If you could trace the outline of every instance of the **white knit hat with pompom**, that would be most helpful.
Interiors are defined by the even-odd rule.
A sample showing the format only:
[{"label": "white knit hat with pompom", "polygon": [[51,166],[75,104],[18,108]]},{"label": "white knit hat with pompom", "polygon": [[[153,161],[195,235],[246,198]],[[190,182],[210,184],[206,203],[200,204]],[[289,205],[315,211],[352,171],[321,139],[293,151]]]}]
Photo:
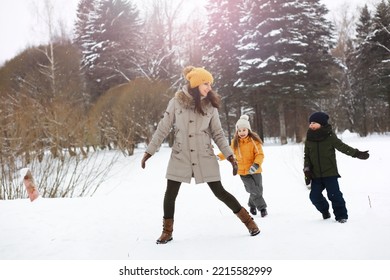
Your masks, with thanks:
[{"label": "white knit hat with pompom", "polygon": [[238,121],[237,120],[236,126],[236,130],[246,128],[249,130],[251,130],[251,128],[249,120],[249,116],[247,115],[242,115]]}]

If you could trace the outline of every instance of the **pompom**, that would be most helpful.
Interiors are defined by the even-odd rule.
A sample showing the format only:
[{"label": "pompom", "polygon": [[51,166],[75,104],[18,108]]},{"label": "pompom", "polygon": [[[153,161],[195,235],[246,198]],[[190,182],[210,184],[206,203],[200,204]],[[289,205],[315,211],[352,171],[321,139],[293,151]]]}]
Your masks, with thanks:
[{"label": "pompom", "polygon": [[191,72],[195,67],[193,66],[188,66],[184,68],[182,72],[185,78],[187,79],[187,74]]},{"label": "pompom", "polygon": [[249,120],[249,116],[247,115],[243,115],[239,118],[247,121]]},{"label": "pompom", "polygon": [[241,115],[239,119],[236,124],[236,128],[237,130],[239,129],[248,128],[246,129],[251,130],[251,128],[249,120],[249,116],[247,115]]}]

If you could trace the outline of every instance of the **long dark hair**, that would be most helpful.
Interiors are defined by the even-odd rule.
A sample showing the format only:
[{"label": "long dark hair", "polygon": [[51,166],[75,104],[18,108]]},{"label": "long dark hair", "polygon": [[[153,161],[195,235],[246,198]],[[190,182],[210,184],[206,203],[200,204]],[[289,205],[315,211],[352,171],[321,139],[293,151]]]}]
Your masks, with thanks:
[{"label": "long dark hair", "polygon": [[[252,131],[253,130],[248,130],[248,137],[252,138],[254,141],[258,141],[260,144],[264,144],[263,143],[260,137],[257,133]],[[236,131],[233,138],[233,148],[236,149],[237,149],[239,145],[238,142],[239,138],[237,129]]]},{"label": "long dark hair", "polygon": [[[202,101],[200,92],[198,87],[192,88],[188,87],[189,92],[193,98],[195,102],[195,111],[201,114],[201,115],[205,115],[205,114],[202,107]],[[206,98],[211,104],[214,107],[218,109],[220,108],[221,99],[219,95],[215,92],[211,90],[210,90],[207,95]]]}]

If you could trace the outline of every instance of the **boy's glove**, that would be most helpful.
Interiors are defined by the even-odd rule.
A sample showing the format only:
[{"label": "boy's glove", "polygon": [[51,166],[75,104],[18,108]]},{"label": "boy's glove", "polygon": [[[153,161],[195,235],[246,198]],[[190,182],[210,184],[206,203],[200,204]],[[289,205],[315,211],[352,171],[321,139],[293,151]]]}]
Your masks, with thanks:
[{"label": "boy's glove", "polygon": [[257,163],[254,163],[250,168],[248,172],[251,174],[253,174],[258,170],[259,166]]},{"label": "boy's glove", "polygon": [[364,152],[357,150],[355,154],[353,156],[355,159],[356,157],[360,159],[365,160],[369,158],[369,154],[368,151],[362,151]]},{"label": "boy's glove", "polygon": [[238,167],[237,161],[236,160],[233,155],[231,155],[226,159],[232,164],[233,170],[233,176],[237,175]]},{"label": "boy's glove", "polygon": [[311,183],[312,177],[312,173],[309,167],[305,167],[303,171],[304,171],[305,178],[305,182],[307,186],[308,185]]},{"label": "boy's glove", "polygon": [[153,155],[148,154],[150,153],[145,152],[141,162],[141,165],[144,170],[145,167],[145,165],[146,161]]}]

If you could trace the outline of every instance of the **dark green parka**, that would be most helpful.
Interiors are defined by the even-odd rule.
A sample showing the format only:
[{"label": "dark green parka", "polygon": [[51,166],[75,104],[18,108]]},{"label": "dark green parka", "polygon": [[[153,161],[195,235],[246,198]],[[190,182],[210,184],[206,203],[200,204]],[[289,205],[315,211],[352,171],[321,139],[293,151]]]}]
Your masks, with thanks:
[{"label": "dark green parka", "polygon": [[341,141],[332,130],[331,124],[328,124],[317,130],[308,129],[304,150],[304,168],[309,167],[313,175],[313,178],[336,176],[340,177],[337,167],[335,149],[349,156],[354,156],[358,150],[349,146]]}]

